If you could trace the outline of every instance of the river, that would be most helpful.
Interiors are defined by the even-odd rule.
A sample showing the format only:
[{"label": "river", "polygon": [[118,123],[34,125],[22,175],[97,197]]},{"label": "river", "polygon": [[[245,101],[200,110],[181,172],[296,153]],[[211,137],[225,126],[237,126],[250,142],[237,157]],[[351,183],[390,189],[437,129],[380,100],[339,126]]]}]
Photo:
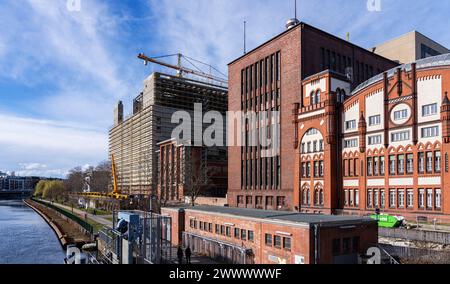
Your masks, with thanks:
[{"label": "river", "polygon": [[65,255],[63,250],[54,232],[42,218],[31,209],[26,206],[22,201],[12,201],[0,200],[0,264],[63,264]]}]

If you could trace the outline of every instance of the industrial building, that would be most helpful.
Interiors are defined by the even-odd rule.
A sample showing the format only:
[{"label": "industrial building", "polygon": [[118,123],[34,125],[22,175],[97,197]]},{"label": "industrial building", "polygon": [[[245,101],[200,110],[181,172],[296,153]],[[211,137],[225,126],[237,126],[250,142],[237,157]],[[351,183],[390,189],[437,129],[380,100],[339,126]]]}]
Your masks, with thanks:
[{"label": "industrial building", "polygon": [[358,86],[349,97],[342,97],[343,91],[350,89],[350,82],[344,77],[331,71],[326,71],[311,76],[303,81],[302,106],[297,102],[294,113],[296,150],[295,183],[295,208],[302,212],[336,214],[369,214],[378,209],[384,213],[403,216],[410,220],[439,220],[446,224],[450,219],[449,173],[450,113],[450,101],[448,95],[450,88],[450,54],[446,54],[419,60],[415,62],[394,68],[372,78]]},{"label": "industrial building", "polygon": [[[325,70],[331,70],[349,79],[350,85],[345,91],[347,96],[357,85],[374,76],[399,64],[349,42],[294,19],[288,22],[286,31],[282,33],[229,64],[229,111],[279,112],[280,144],[279,155],[269,157],[261,154],[266,150],[262,147],[229,147],[229,175],[234,178],[228,180],[228,202],[230,206],[266,209],[293,210],[298,203],[294,189],[296,168],[294,150],[296,146],[296,126],[293,122],[292,112],[295,104],[302,98],[302,81],[306,78]],[[253,129],[246,125],[245,135],[248,136]],[[300,101],[301,107],[306,106],[307,101]]]},{"label": "industrial building", "polygon": [[239,208],[200,206],[186,208],[162,208],[162,214],[172,218],[172,244],[179,244],[191,248],[193,252],[210,257],[224,263],[237,264],[355,264],[359,263],[369,248],[378,246],[378,229],[377,222],[369,218],[364,218],[349,216],[332,216],[281,212]]},{"label": "industrial building", "polygon": [[[118,188],[122,193],[138,196],[148,196],[157,192],[158,178],[158,156],[156,152],[160,149],[157,144],[172,138],[172,132],[178,125],[171,122],[172,116],[176,111],[187,111],[193,118],[194,104],[198,103],[202,104],[202,112],[215,111],[225,114],[227,107],[227,87],[211,81],[206,82],[159,73],[154,73],[144,81],[143,91],[133,102],[133,112],[130,117],[124,118],[124,110],[123,103],[119,102],[114,112],[114,125],[109,133],[109,151],[115,158],[118,180]],[[222,159],[226,161],[226,151],[222,151]],[[208,127],[207,123],[202,127]]]},{"label": "industrial building", "polygon": [[417,31],[413,31],[396,38],[388,41],[375,47],[372,49],[375,53],[400,63],[403,64],[411,63],[417,60],[423,59],[434,56],[450,53],[450,50],[440,44]]},{"label": "industrial building", "polygon": [[175,139],[171,139],[157,144],[161,148],[158,152],[158,195],[165,204],[170,203],[184,203],[193,199],[194,204],[198,197],[207,197],[222,198],[226,197],[228,176],[227,172],[228,166],[226,158],[226,148],[222,147],[196,147],[190,142],[179,143]]}]

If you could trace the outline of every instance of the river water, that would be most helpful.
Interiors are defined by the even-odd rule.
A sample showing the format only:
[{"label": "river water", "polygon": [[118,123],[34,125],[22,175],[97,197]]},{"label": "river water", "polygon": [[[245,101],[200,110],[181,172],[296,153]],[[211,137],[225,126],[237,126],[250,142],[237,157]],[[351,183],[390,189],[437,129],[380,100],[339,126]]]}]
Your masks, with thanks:
[{"label": "river water", "polygon": [[0,264],[63,264],[65,255],[63,250],[54,232],[42,218],[31,209],[26,206],[22,201],[10,201],[0,200]]}]

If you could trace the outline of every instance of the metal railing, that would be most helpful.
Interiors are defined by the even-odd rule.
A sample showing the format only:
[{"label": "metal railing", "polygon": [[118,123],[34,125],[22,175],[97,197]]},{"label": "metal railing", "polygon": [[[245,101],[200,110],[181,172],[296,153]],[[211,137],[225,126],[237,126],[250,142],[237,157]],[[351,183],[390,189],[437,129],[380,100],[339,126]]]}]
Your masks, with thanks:
[{"label": "metal railing", "polygon": [[53,205],[50,203],[44,202],[40,200],[33,198],[30,199],[35,202],[51,209],[70,219],[75,222],[79,225],[85,230],[92,235],[94,231],[94,229],[92,225],[91,225],[87,222],[79,217],[68,212],[58,207]]}]

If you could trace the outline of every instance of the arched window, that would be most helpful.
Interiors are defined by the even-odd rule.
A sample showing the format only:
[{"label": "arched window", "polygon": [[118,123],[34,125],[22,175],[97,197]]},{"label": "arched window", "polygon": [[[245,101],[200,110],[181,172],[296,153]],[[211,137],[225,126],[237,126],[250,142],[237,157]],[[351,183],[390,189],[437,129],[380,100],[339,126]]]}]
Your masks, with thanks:
[{"label": "arched window", "polygon": [[304,186],[302,192],[302,204],[305,205],[310,205],[310,190],[308,186]]},{"label": "arched window", "polygon": [[310,95],[310,104],[312,105],[316,104],[315,98],[316,100],[314,91],[312,91]]},{"label": "arched window", "polygon": [[321,91],[319,90],[318,89],[315,95],[315,103],[318,104],[321,102]]},{"label": "arched window", "polygon": [[320,203],[320,191],[317,189],[315,189],[314,194],[314,201],[315,205],[319,205]]},{"label": "arched window", "polygon": [[324,192],[322,188],[320,191],[319,202],[319,203],[322,207],[324,204]]}]

